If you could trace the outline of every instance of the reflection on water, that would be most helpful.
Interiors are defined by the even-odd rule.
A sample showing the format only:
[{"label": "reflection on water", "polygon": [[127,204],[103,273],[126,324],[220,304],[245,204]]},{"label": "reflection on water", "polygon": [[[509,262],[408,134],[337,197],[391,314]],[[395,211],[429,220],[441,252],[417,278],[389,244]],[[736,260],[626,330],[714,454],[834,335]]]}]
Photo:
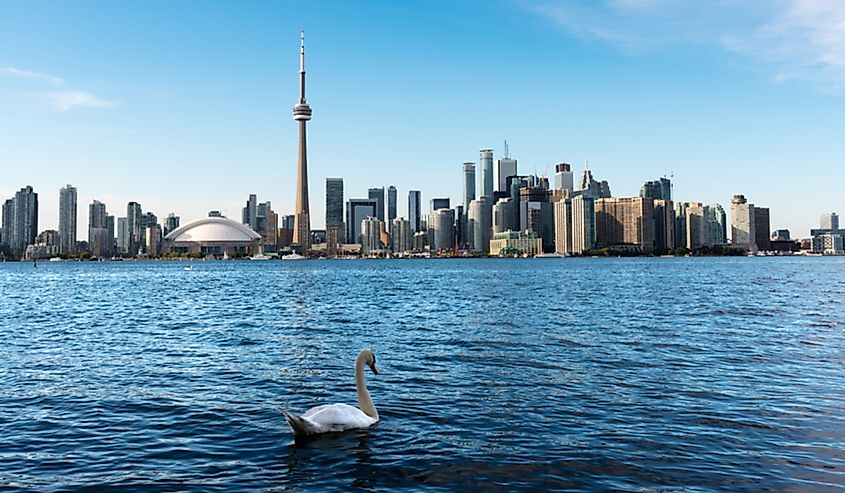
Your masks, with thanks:
[{"label": "reflection on water", "polygon": [[[0,488],[46,491],[113,488],[141,490],[457,490],[841,491],[845,485],[845,311],[844,259],[595,259],[313,262],[194,262],[190,272],[179,262],[64,263],[0,264]],[[302,412],[320,403],[356,403],[353,362],[362,347],[372,347],[379,356],[380,375],[367,381],[382,420],[371,429],[295,441],[280,411]]]}]

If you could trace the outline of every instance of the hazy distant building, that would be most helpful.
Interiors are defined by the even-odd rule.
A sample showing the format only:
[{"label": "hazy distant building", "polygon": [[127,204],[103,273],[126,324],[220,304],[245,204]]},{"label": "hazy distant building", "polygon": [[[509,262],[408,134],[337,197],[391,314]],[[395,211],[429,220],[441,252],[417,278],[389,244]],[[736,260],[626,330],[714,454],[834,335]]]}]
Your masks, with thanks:
[{"label": "hazy distant building", "polygon": [[465,210],[469,210],[469,203],[476,198],[475,187],[476,181],[475,164],[472,162],[465,162],[463,165],[463,176],[464,180],[463,195],[463,203]]},{"label": "hazy distant building", "polygon": [[154,258],[162,254],[162,231],[159,224],[151,224],[146,228],[145,239],[146,241],[145,248],[146,254]]},{"label": "hazy distant building", "polygon": [[833,212],[822,214],[820,218],[820,228],[826,230],[835,231],[839,231],[839,222],[838,213]]},{"label": "hazy distant building", "polygon": [[497,192],[506,193],[510,192],[508,177],[518,176],[517,164],[517,160],[510,158],[507,152],[507,145],[506,148],[506,156],[497,160]]},{"label": "hazy distant building", "polygon": [[421,192],[416,190],[410,190],[408,196],[408,219],[411,225],[412,230],[414,233],[422,231],[421,224],[421,218],[422,214],[421,209]]},{"label": "hazy distant building", "polygon": [[641,188],[640,197],[645,198],[659,199],[668,201],[672,201],[671,192],[671,181],[667,178],[663,177],[658,180],[650,181],[646,182]]},{"label": "hazy distant building", "polygon": [[252,230],[257,230],[257,194],[250,194],[245,206],[242,210],[242,224],[249,226]]},{"label": "hazy distant building", "polygon": [[[346,233],[344,225],[344,191],[343,178],[326,178],[326,191],[325,222],[327,234],[327,242],[330,235],[336,235],[334,237],[338,243],[345,243],[345,239]],[[336,231],[336,233],[330,233],[330,231]]]},{"label": "hazy distant building", "polygon": [[111,248],[113,243],[113,239],[110,234],[108,222],[109,218],[104,204],[96,200],[89,205],[88,238],[88,248],[93,257],[108,257],[112,255]]},{"label": "hazy distant building", "polygon": [[571,169],[571,165],[568,163],[560,163],[555,165],[555,190],[565,190],[569,192],[574,191],[574,182],[573,173]]},{"label": "hazy distant building", "polygon": [[175,215],[176,214],[172,212],[168,214],[165,220],[164,234],[165,236],[179,227],[180,227],[180,217]]},{"label": "hazy distant building", "polygon": [[652,253],[654,249],[654,243],[653,200],[640,197],[628,197],[626,198],[603,198],[596,200],[595,205],[596,242],[597,246],[630,249],[648,254]]},{"label": "hazy distant building", "polygon": [[77,234],[77,189],[69,184],[65,187],[60,189],[59,196],[59,237],[60,241],[59,246],[59,253],[64,254],[76,252]]},{"label": "hazy distant building", "polygon": [[2,206],[2,215],[0,215],[0,253],[5,254],[11,251],[12,234],[14,226],[14,198],[10,198],[5,201]]},{"label": "hazy distant building", "polygon": [[755,243],[758,250],[765,251],[771,251],[770,237],[771,233],[770,228],[770,212],[769,208],[759,207],[754,207],[754,217]]},{"label": "hazy distant building", "polygon": [[791,241],[790,231],[787,229],[779,229],[772,232],[770,239],[772,241],[781,241],[779,242]]},{"label": "hazy distant building", "polygon": [[134,201],[128,203],[127,208],[127,218],[126,216],[128,233],[127,242],[127,253],[131,256],[137,255],[142,245],[142,209],[140,204]]},{"label": "hazy distant building", "polygon": [[455,220],[455,210],[442,208],[432,211],[429,227],[433,232],[433,238],[431,250],[437,251],[455,250],[455,232],[454,228]]},{"label": "hazy distant building", "polygon": [[128,217],[119,217],[117,224],[117,241],[116,241],[118,253],[125,255],[129,253],[130,249]]},{"label": "hazy distant building", "polygon": [[363,220],[369,217],[377,218],[377,210],[378,204],[375,199],[348,199],[346,206],[346,243],[361,243],[361,225]]},{"label": "hazy distant building", "polygon": [[391,241],[391,251],[396,254],[400,254],[411,251],[413,247],[412,241],[413,235],[411,228],[410,221],[404,218],[396,218],[391,223],[391,229],[390,233]]},{"label": "hazy distant building", "polygon": [[395,186],[390,185],[387,190],[387,220],[392,221],[397,218],[397,190]]},{"label": "hazy distant building", "polygon": [[489,242],[492,235],[492,219],[493,208],[490,197],[483,196],[470,202],[469,208],[467,212],[467,224],[468,248],[472,251],[484,253],[489,252]]},{"label": "hazy distant building", "polygon": [[14,256],[24,256],[27,245],[34,244],[38,231],[38,195],[30,185],[16,192],[14,197],[6,201],[3,206],[2,240],[6,249]]},{"label": "hazy distant building", "polygon": [[756,235],[754,205],[748,203],[744,195],[734,195],[732,200],[731,213],[731,242],[733,246],[744,249],[751,252],[756,251]]},{"label": "hazy distant building", "polygon": [[493,188],[494,184],[493,179],[493,151],[490,149],[482,149],[480,152],[480,162],[481,186],[480,195],[485,196],[492,197],[494,192]]},{"label": "hazy distant building", "polygon": [[377,217],[380,221],[384,221],[385,217],[385,191],[383,187],[381,188],[370,188],[368,191],[368,195],[369,199],[375,200],[377,204]]},{"label": "hazy distant building", "polygon": [[580,254],[587,250],[595,248],[596,236],[596,228],[595,199],[589,196],[579,195],[571,199],[572,209],[572,253]]}]

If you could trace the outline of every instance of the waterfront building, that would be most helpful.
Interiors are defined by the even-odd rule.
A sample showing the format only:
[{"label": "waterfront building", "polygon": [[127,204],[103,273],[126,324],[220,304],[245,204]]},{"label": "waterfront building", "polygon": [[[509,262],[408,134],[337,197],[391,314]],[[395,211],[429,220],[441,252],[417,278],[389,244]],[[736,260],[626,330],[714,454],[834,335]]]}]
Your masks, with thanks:
[{"label": "waterfront building", "polygon": [[562,255],[568,255],[573,253],[572,238],[573,229],[572,220],[572,199],[568,198],[563,198],[553,203],[555,231],[555,252]]},{"label": "waterfront building", "polygon": [[540,182],[540,186],[533,186],[520,189],[520,231],[534,231],[542,239],[544,251],[551,252],[555,249],[554,236],[555,227],[554,222],[554,213],[550,198],[551,194],[548,188],[548,183]]},{"label": "waterfront building", "polygon": [[534,232],[523,232],[507,231],[502,233],[497,233],[493,235],[490,241],[489,251],[491,256],[505,256],[520,255],[533,256],[543,252],[542,239]]},{"label": "waterfront building", "polygon": [[416,233],[423,230],[421,223],[421,192],[417,190],[410,190],[408,196],[408,218],[411,224],[412,231]]},{"label": "waterfront building", "polygon": [[672,201],[663,199],[653,199],[654,209],[654,223],[655,245],[655,252],[661,253],[665,253],[675,248],[675,214]]},{"label": "waterfront building", "polygon": [[451,209],[442,208],[434,210],[431,214],[431,218],[429,228],[433,233],[431,243],[431,250],[436,251],[455,251],[455,211]]},{"label": "waterfront building", "polygon": [[481,186],[480,195],[485,196],[492,197],[494,192],[493,187],[493,151],[490,149],[480,149],[480,156],[481,180]]},{"label": "waterfront building", "polygon": [[59,246],[59,254],[65,254],[76,252],[77,235],[77,212],[78,208],[77,199],[77,189],[69,184],[67,186],[60,189],[59,198],[59,221],[58,228],[60,241]]},{"label": "waterfront building", "polygon": [[242,210],[242,224],[249,226],[252,230],[257,230],[257,194],[250,194],[245,206]]},{"label": "waterfront building", "polygon": [[127,241],[127,253],[131,256],[137,255],[142,244],[142,228],[141,224],[142,212],[141,204],[133,201],[128,203],[127,208],[127,228],[128,232]]},{"label": "waterfront building", "polygon": [[35,242],[38,232],[38,195],[31,186],[27,186],[15,193],[14,197],[5,201],[2,208],[2,240],[4,248],[13,256],[18,257],[24,255],[27,246]]},{"label": "waterfront building", "polygon": [[463,172],[464,182],[463,193],[464,191],[463,200],[463,205],[465,210],[469,210],[469,203],[476,198],[475,187],[476,182],[475,169],[475,164],[472,162],[465,162],[463,165]]},{"label": "waterfront building", "polygon": [[239,255],[251,255],[258,252],[258,246],[261,236],[248,226],[224,217],[207,217],[187,224],[176,229],[164,238],[163,253],[196,254],[220,256],[226,254],[230,256]]},{"label": "waterfront building", "polygon": [[689,203],[685,202],[676,203],[675,218],[675,248],[688,248],[686,234],[686,209]]},{"label": "waterfront building", "polygon": [[829,233],[825,233],[813,236],[811,241],[812,245],[812,251],[815,253],[820,253],[824,255],[841,255],[845,254],[843,250],[843,236],[839,234]]},{"label": "waterfront building", "polygon": [[385,191],[383,187],[381,188],[370,188],[368,191],[368,195],[369,199],[376,201],[377,207],[377,219],[384,221],[385,207]]},{"label": "waterfront building", "polygon": [[588,250],[595,248],[596,238],[596,228],[595,199],[590,196],[579,195],[571,199],[572,209],[572,253],[577,254],[581,254]]},{"label": "waterfront building", "polygon": [[723,245],[727,244],[727,226],[726,213],[720,204],[712,204],[705,207],[705,218],[707,225],[707,229],[704,244],[709,246],[718,245]]},{"label": "waterfront building", "polygon": [[820,218],[820,228],[822,229],[829,230],[834,232],[839,231],[839,221],[838,214],[834,212],[828,213],[823,213]]},{"label": "waterfront building", "polygon": [[281,223],[279,230],[277,241],[277,248],[281,249],[284,248],[289,248],[293,244],[293,240],[295,223],[295,216],[292,214],[288,215],[281,216]]},{"label": "waterfront building", "polygon": [[105,204],[95,200],[89,205],[88,238],[88,248],[90,253],[95,257],[108,257],[112,255],[111,248],[113,242],[108,223],[109,217],[107,213]]},{"label": "waterfront building", "polygon": [[391,241],[391,251],[395,254],[402,254],[409,252],[413,249],[413,234],[409,220],[400,217],[395,219],[391,223],[391,229],[390,233]]},{"label": "waterfront building", "polygon": [[[325,222],[327,234],[327,239],[333,234],[338,243],[345,243],[344,210],[344,193],[343,178],[326,178],[326,191],[325,195],[326,199],[325,218]],[[330,232],[335,230],[335,234]]]},{"label": "waterfront building", "polygon": [[392,221],[397,218],[397,191],[396,186],[390,185],[387,190],[387,220]]},{"label": "waterfront building", "polygon": [[703,204],[697,202],[687,203],[685,224],[686,226],[686,239],[685,243],[690,250],[694,250],[704,246],[705,242],[704,237],[708,229],[705,218],[705,212]]},{"label": "waterfront building", "polygon": [[428,234],[422,231],[418,231],[413,234],[412,243],[414,253],[415,252],[420,252],[424,251],[427,245],[428,238]]},{"label": "waterfront building", "polygon": [[54,257],[60,254],[61,244],[61,234],[56,230],[45,230],[37,235],[33,243],[27,245],[23,257],[26,259],[37,259]]},{"label": "waterfront building", "polygon": [[555,190],[564,191],[564,190],[570,193],[574,191],[574,186],[573,173],[571,170],[571,165],[568,163],[560,163],[555,165]]},{"label": "waterfront building", "polygon": [[375,217],[370,216],[363,219],[360,224],[361,236],[361,253],[366,256],[384,254],[385,245],[382,241],[382,221]]},{"label": "waterfront building", "polygon": [[747,202],[747,200],[744,195],[739,194],[733,196],[731,210],[731,242],[733,246],[744,249],[751,252],[756,252],[756,238],[754,205]]},{"label": "waterfront building", "polygon": [[595,206],[596,218],[596,244],[600,247],[609,247],[630,249],[647,254],[653,253],[654,247],[654,231],[653,212],[654,200],[640,197],[627,197],[625,198],[603,198],[596,200]]},{"label": "waterfront building", "polygon": [[489,243],[492,235],[493,221],[492,215],[493,211],[492,201],[491,197],[483,196],[470,202],[469,208],[467,212],[467,234],[469,242],[469,250],[476,252],[485,253],[489,251]]},{"label": "waterfront building", "polygon": [[346,242],[361,244],[361,227],[362,221],[368,217],[377,217],[377,201],[373,199],[348,199],[346,207]]},{"label": "waterfront building", "polygon": [[790,232],[788,229],[779,229],[772,232],[770,239],[772,241],[778,241],[782,242],[787,241],[791,241]]},{"label": "waterfront building", "polygon": [[144,253],[147,253],[146,248],[148,244],[147,232],[149,227],[158,224],[157,216],[153,213],[148,211],[148,212],[142,214],[140,226],[141,230],[141,237],[139,245]]},{"label": "waterfront building", "polygon": [[771,250],[770,239],[770,212],[769,208],[754,206],[754,218],[755,242],[757,249],[764,252]]},{"label": "waterfront building", "polygon": [[298,245],[302,254],[307,256],[311,246],[310,219],[308,189],[307,166],[306,124],[312,117],[312,111],[306,100],[305,91],[306,72],[305,68],[304,31],[301,35],[300,66],[300,96],[298,102],[293,109],[293,119],[299,123],[298,157],[294,219],[293,244]]},{"label": "waterfront building", "polygon": [[146,241],[145,249],[148,256],[158,257],[162,252],[162,233],[161,226],[157,224],[151,224],[146,229],[145,237]]},{"label": "waterfront building", "polygon": [[14,198],[10,198],[5,201],[2,206],[2,215],[0,215],[0,254],[4,255],[8,252],[11,253],[12,236],[14,220]]},{"label": "waterfront building", "polygon": [[165,224],[164,233],[165,236],[176,229],[180,226],[180,217],[175,215],[176,214],[172,212],[168,214],[165,220]]}]

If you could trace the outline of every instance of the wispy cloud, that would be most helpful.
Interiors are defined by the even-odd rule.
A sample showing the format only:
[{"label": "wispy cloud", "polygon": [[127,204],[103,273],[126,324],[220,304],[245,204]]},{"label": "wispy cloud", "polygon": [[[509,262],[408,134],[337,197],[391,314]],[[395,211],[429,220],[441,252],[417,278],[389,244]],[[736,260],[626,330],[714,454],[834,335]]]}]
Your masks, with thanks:
[{"label": "wispy cloud", "polygon": [[636,53],[678,45],[709,45],[725,50],[759,66],[771,74],[773,80],[805,80],[820,88],[838,92],[845,88],[845,8],[840,0],[770,0],[765,2],[745,0],[715,0],[696,2],[681,2],[666,0],[516,0],[521,7],[545,18],[581,38],[601,42],[625,52]]},{"label": "wispy cloud", "polygon": [[109,101],[98,98],[90,93],[83,91],[63,91],[59,92],[45,93],[44,95],[55,109],[62,111],[66,111],[78,108],[112,108],[120,105],[115,101]]},{"label": "wispy cloud", "polygon": [[64,82],[63,78],[43,74],[35,72],[23,70],[12,67],[3,67],[2,72],[10,76],[16,77],[18,78],[33,79],[45,81],[57,86],[62,86]]}]

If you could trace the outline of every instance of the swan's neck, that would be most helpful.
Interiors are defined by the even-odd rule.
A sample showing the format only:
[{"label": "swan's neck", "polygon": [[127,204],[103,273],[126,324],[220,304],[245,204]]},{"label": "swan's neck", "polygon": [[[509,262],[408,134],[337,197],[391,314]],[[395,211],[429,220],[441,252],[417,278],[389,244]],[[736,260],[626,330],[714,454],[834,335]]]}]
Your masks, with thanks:
[{"label": "swan's neck", "polygon": [[365,383],[364,372],[365,363],[362,355],[357,358],[355,371],[357,392],[359,407],[363,412],[372,418],[378,420],[379,418],[377,411],[373,403]]}]

